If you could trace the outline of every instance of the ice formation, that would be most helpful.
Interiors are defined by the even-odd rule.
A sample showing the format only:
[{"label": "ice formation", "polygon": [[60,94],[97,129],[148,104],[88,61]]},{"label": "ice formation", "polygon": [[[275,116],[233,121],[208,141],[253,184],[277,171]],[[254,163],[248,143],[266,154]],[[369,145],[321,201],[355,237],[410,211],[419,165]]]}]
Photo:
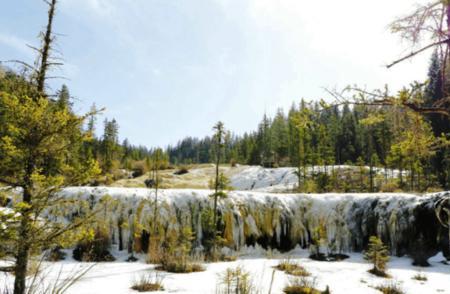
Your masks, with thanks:
[{"label": "ice formation", "polygon": [[[449,229],[445,227],[441,220],[448,220],[448,210],[450,206],[450,191],[420,196],[400,193],[383,194],[379,193],[369,194],[278,194],[248,191],[233,191],[228,193],[228,197],[219,201],[220,226],[227,245],[234,250],[238,250],[247,245],[259,245],[265,248],[275,248],[282,251],[289,250],[299,245],[305,249],[310,245],[315,232],[320,226],[327,233],[324,242],[328,250],[336,252],[349,252],[360,251],[364,249],[370,236],[379,235],[390,248],[393,255],[403,255],[422,249],[429,257],[442,250],[449,257]],[[66,188],[62,193],[68,197],[80,197],[91,202],[92,206],[102,205],[99,199],[107,194],[117,201],[102,215],[110,225],[112,242],[124,249],[133,223],[137,221],[144,237],[153,220],[153,208],[154,194],[153,190],[140,188],[80,187]],[[178,229],[190,225],[195,235],[194,246],[201,247],[203,234],[202,221],[202,210],[212,207],[211,190],[160,190],[158,195],[159,219],[166,229]],[[72,207],[72,211],[66,211],[67,218],[77,214],[78,207]],[[129,222],[127,226],[119,225],[124,222]]]}]

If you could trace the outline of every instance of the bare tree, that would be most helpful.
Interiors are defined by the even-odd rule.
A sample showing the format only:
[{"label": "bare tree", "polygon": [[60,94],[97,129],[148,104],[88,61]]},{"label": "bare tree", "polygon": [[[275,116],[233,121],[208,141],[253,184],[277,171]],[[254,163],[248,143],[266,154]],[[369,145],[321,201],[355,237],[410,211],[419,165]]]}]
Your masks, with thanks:
[{"label": "bare tree", "polygon": [[348,87],[341,91],[325,89],[330,94],[337,100],[337,104],[354,104],[382,106],[400,106],[420,114],[438,114],[448,118],[450,117],[450,96],[448,92],[449,84],[446,73],[448,70],[450,50],[450,0],[438,0],[428,4],[422,5],[417,5],[415,10],[411,13],[397,19],[390,24],[391,31],[396,34],[399,34],[401,39],[407,42],[411,48],[411,52],[388,64],[386,67],[390,68],[400,63],[424,52],[430,49],[436,50],[442,63],[441,69],[442,85],[444,97],[436,101],[431,105],[425,105],[422,95],[426,83],[414,83],[408,88],[403,89],[399,94],[391,94],[387,88],[380,90],[372,91],[357,87]]},{"label": "bare tree", "polygon": [[50,0],[52,1],[42,0],[49,5],[48,15],[48,19],[46,27],[45,32],[41,32],[42,44],[40,49],[34,49],[38,51],[39,55],[38,61],[36,65],[37,69],[36,77],[37,89],[39,93],[44,93],[45,83],[47,77],[47,73],[50,67],[55,66],[62,65],[62,63],[58,62],[52,57],[51,52],[53,48],[53,43],[55,39],[53,32],[53,24],[54,18],[57,2],[57,0]]}]

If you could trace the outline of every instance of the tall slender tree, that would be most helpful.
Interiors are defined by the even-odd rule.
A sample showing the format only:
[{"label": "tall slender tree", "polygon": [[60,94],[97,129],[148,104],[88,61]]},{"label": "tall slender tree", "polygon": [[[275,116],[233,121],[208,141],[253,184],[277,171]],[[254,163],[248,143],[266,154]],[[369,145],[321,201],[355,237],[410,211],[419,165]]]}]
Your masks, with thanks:
[{"label": "tall slender tree", "polygon": [[[213,220],[214,232],[215,230],[214,236],[216,236],[218,230],[217,213],[217,209],[218,199],[225,196],[223,192],[221,183],[223,182],[221,178],[220,170],[220,166],[224,145],[224,141],[226,133],[223,122],[219,121],[213,128],[214,132],[215,132],[213,136],[215,149],[215,172],[214,189],[213,200],[214,198],[213,213]],[[213,249],[214,255],[216,250],[216,238],[214,238],[214,244]]]}]

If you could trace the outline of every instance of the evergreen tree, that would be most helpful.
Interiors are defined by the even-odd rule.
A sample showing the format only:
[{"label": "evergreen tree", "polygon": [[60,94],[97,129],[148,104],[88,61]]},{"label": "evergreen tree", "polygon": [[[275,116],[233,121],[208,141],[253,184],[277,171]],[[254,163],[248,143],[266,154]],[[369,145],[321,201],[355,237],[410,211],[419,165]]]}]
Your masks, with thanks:
[{"label": "evergreen tree", "polygon": [[284,114],[282,109],[278,109],[278,110],[274,119],[271,126],[272,145],[275,156],[274,160],[278,166],[285,162],[288,157],[289,148],[289,144],[287,119]]},{"label": "evergreen tree", "polygon": [[[224,145],[224,138],[226,133],[223,123],[219,121],[213,128],[215,132],[213,138],[214,138],[215,152],[216,159],[215,160],[215,171],[214,192],[213,197],[214,201],[213,212],[213,222],[215,231],[217,232],[217,228],[218,224],[217,219],[217,209],[218,199],[226,196],[222,189],[224,185],[220,185],[224,176],[220,174],[219,169],[221,161],[221,156],[223,151]],[[214,239],[213,254],[214,256],[216,253],[216,239]]]},{"label": "evergreen tree", "polygon": [[[61,109],[47,98],[35,93],[17,96],[13,93],[1,92],[0,97],[0,173],[0,182],[23,191],[21,200],[13,206],[19,225],[12,238],[5,240],[0,240],[3,244],[10,243],[14,249],[13,253],[16,259],[14,293],[21,294],[26,292],[25,281],[30,253],[67,242],[64,238],[75,228],[81,224],[77,221],[64,226],[42,219],[41,212],[45,210],[57,211],[63,209],[63,202],[57,197],[57,193],[63,187],[70,185],[83,184],[99,171],[95,160],[83,160],[81,153],[84,134],[80,131],[84,119],[71,113],[66,109]],[[42,230],[42,221],[46,227]]]},{"label": "evergreen tree", "polygon": [[387,248],[379,238],[375,236],[371,236],[368,245],[368,249],[364,255],[364,258],[372,263],[374,267],[369,271],[378,276],[387,276],[386,272],[386,265],[389,260],[389,252]]},{"label": "evergreen tree", "polygon": [[72,109],[72,104],[70,100],[70,95],[68,87],[66,85],[62,85],[61,89],[58,93],[58,96],[56,104],[57,104],[60,109],[66,109],[69,111],[73,110]]},{"label": "evergreen tree", "polygon": [[118,146],[118,124],[114,118],[111,122],[105,119],[104,124],[104,132],[101,144],[102,168],[104,173],[111,173],[113,169],[116,158],[117,160]]}]

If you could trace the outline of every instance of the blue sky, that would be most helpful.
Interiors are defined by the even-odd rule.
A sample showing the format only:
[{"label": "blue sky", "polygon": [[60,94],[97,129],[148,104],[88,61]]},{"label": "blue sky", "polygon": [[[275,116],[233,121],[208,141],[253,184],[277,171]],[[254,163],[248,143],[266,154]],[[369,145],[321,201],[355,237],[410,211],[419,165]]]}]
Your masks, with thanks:
[{"label": "blue sky", "polygon": [[[341,88],[353,83],[370,88],[383,87],[386,83],[396,90],[412,81],[425,78],[429,53],[389,70],[384,68],[385,64],[407,52],[408,47],[391,34],[387,26],[394,17],[403,15],[414,7],[411,0],[340,0],[305,1],[300,0],[84,0],[60,0],[54,31],[59,33],[57,49],[63,53],[66,66],[53,74],[66,76],[68,81],[56,80],[49,85],[55,90],[65,82],[76,99],[76,111],[86,112],[92,103],[107,109],[97,123],[101,130],[103,117],[114,118],[119,122],[121,139],[127,137],[132,143],[150,146],[172,144],[186,136],[202,136],[210,134],[213,124],[219,120],[224,121],[227,128],[238,134],[255,129],[264,112],[272,115],[278,107],[287,108],[302,98],[313,99],[329,98],[322,87]],[[25,44],[37,45],[37,33],[46,23],[46,6],[39,0],[2,0],[0,15],[0,60],[19,59],[33,62],[33,53]]]}]

